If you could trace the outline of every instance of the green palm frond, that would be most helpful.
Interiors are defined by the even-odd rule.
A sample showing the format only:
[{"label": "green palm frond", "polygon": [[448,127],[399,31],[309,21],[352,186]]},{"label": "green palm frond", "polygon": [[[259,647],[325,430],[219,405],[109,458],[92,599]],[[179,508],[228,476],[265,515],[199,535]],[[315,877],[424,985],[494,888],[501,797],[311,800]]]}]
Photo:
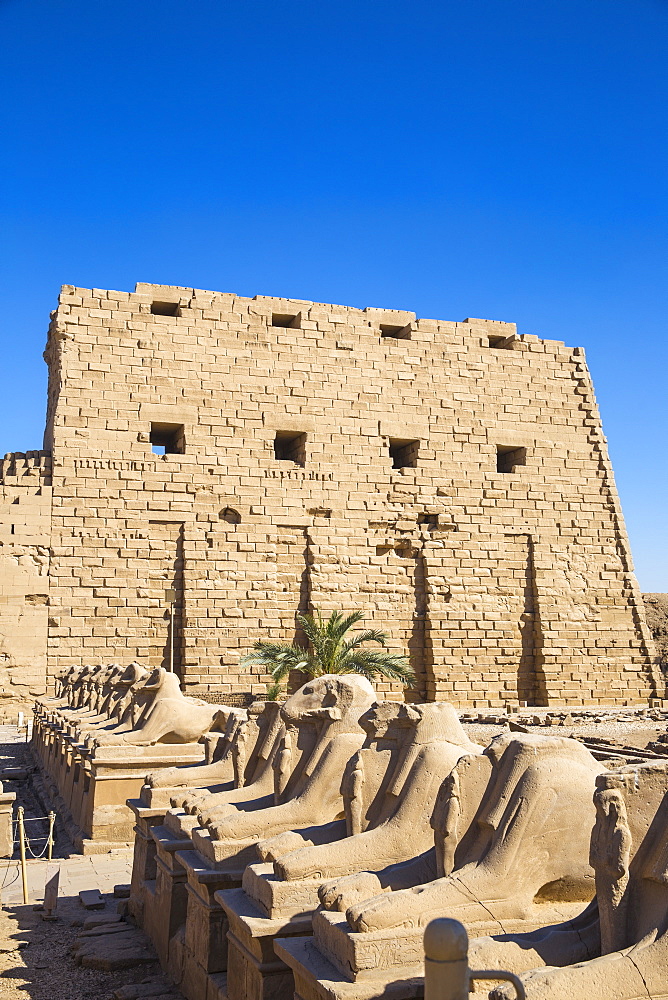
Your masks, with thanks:
[{"label": "green palm frond", "polygon": [[337,619],[334,627],[336,630],[336,634],[339,638],[346,634],[350,629],[365,617],[365,612],[361,611],[356,611],[344,618],[339,612],[335,612],[332,616],[333,619],[335,614]]},{"label": "green palm frond", "polygon": [[387,633],[377,630],[370,629],[362,632],[357,635],[352,639],[346,641],[344,644],[346,651],[356,649],[365,642],[375,642],[382,646],[386,646],[388,639]]},{"label": "green palm frond", "polygon": [[240,661],[242,665],[258,665],[264,667],[272,676],[274,680],[279,681],[288,676],[291,670],[302,669],[308,662],[310,658],[308,651],[303,648],[285,643],[277,643],[258,641],[254,645],[252,651],[245,655]]},{"label": "green palm frond", "polygon": [[[309,648],[288,643],[257,641],[250,652],[242,657],[241,663],[261,666],[272,676],[275,685],[279,685],[293,671],[298,671],[309,677],[316,677],[326,673],[359,673],[371,680],[380,675],[407,685],[414,683],[415,677],[405,656],[389,652],[387,648],[388,634],[376,629],[366,629],[349,638],[345,635],[366,616],[362,610],[344,616],[340,611],[332,611],[326,620],[317,608],[313,613],[298,613],[295,619],[309,642]],[[376,650],[365,648],[365,643],[375,643],[384,648]]]},{"label": "green palm frond", "polygon": [[405,656],[373,650],[357,650],[345,659],[345,672],[354,672],[363,674],[369,680],[378,675],[394,680],[401,681],[405,686],[415,683],[415,676]]},{"label": "green palm frond", "polygon": [[297,622],[308,639],[314,645],[320,637],[322,629],[322,620],[319,612],[316,612],[317,616],[317,620],[312,613],[297,613],[296,618]]}]

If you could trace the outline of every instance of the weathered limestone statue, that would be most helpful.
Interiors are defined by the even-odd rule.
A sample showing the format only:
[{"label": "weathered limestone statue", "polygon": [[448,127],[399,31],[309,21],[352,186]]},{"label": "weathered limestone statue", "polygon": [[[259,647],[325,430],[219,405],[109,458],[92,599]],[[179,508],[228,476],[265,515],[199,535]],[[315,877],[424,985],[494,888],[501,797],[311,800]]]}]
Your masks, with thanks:
[{"label": "weathered limestone statue", "polygon": [[[284,843],[268,840],[261,848],[267,857],[274,858],[273,870],[277,878],[285,880],[329,879],[361,870],[379,870],[414,857],[433,846],[430,817],[442,779],[466,753],[481,754],[483,749],[468,740],[451,705],[439,703],[412,706],[386,703],[373,707],[360,720],[367,734],[365,745],[349,762],[344,775],[342,789],[346,812],[347,839],[320,847],[302,846],[296,838]],[[394,752],[382,752],[382,741],[387,740],[393,727],[397,733]],[[292,844],[302,848],[287,853]]]},{"label": "weathered limestone statue", "polygon": [[[133,815],[126,801],[139,793],[147,772],[200,762],[205,755],[202,739],[209,733],[208,744],[213,748],[217,738],[209,732],[223,722],[228,723],[235,710],[183,696],[177,676],[159,668],[150,672],[134,662],[127,667],[111,664],[67,670],[60,686],[63,697],[46,705],[36,705],[33,744],[35,758],[47,779],[45,783],[60,816],[67,825],[71,839],[84,850],[90,849],[86,842],[95,841],[95,849],[127,842],[133,837]],[[229,760],[229,777],[235,771]]]},{"label": "weathered limestone statue", "polygon": [[[412,869],[413,881],[437,876],[430,818],[443,778],[465,754],[488,762],[480,748],[468,741],[455,712],[449,704],[407,705],[388,702],[373,706],[360,720],[367,734],[364,746],[348,761],[342,784],[347,836],[341,840],[313,846],[304,834],[293,831],[262,842],[257,847],[265,863],[249,865],[244,872],[242,887],[217,894],[229,919],[228,997],[239,1000],[246,994],[258,999],[265,993],[290,1000],[295,986],[286,966],[270,957],[274,938],[309,933],[311,914],[318,904],[318,892],[324,880],[368,869],[376,872],[383,885],[397,887],[407,884],[408,869]],[[356,875],[358,888],[376,876]],[[485,786],[480,782],[476,805]],[[261,961],[248,956],[262,955]]]},{"label": "weathered limestone statue", "polygon": [[152,672],[136,663],[131,663],[125,668],[119,668],[109,680],[110,691],[109,698],[103,703],[104,713],[94,716],[69,715],[66,727],[69,733],[82,742],[96,733],[103,735],[126,732],[134,728],[145,715],[153,702],[154,692],[145,686]]},{"label": "weathered limestone statue", "polygon": [[[461,792],[468,786],[464,774],[472,758],[463,758],[448,775],[434,813],[435,837],[440,878],[401,891],[385,892],[374,874],[365,875],[363,900],[352,884],[320,893],[325,909],[313,915],[314,944],[321,956],[350,980],[374,979],[374,990],[397,978],[420,976],[423,927],[436,916],[451,916],[481,933],[541,927],[548,912],[553,920],[568,919],[594,894],[594,876],[588,862],[589,835],[594,820],[593,789],[601,767],[581,744],[571,739],[510,733],[496,738],[485,752],[493,766],[484,797],[467,829]],[[318,980],[319,975],[296,941],[281,941],[277,951],[301,979]]]},{"label": "weathered limestone statue", "polygon": [[[280,705],[276,702],[255,702],[247,710],[248,718],[237,729],[231,744],[234,779],[232,788],[220,788],[219,785],[229,779],[228,764],[224,767],[214,761],[197,769],[192,767],[185,775],[182,769],[175,769],[180,779],[173,782],[171,801],[174,810],[171,821],[173,828],[187,816],[186,825],[189,831],[196,823],[197,814],[208,803],[257,802],[258,809],[273,802],[274,777],[273,762],[284,735],[284,727],[280,712]],[[156,788],[151,775],[149,783]],[[193,791],[178,791],[179,787]],[[180,819],[175,818],[180,812]]]},{"label": "weathered limestone statue", "polygon": [[56,693],[54,697],[44,697],[36,701],[36,708],[45,713],[81,709],[83,700],[87,690],[86,685],[87,680],[94,668],[88,665],[77,667],[72,667],[62,676],[60,683],[56,682]]},{"label": "weathered limestone statue", "polygon": [[[357,675],[324,675],[307,683],[286,701],[280,712],[286,727],[280,750],[274,761],[275,785],[275,802],[273,806],[249,813],[241,807],[215,803],[213,795],[207,800],[198,817],[202,826],[207,828],[209,836],[196,839],[198,830],[194,831],[194,845],[207,851],[207,840],[234,842],[242,840],[257,842],[273,835],[300,828],[321,826],[343,817],[343,804],[341,792],[341,777],[348,761],[361,746],[365,735],[360,725],[360,718],[375,701],[375,693],[368,681]],[[291,759],[298,749],[292,741],[295,723],[310,723],[315,731],[316,740],[308,759],[300,759],[301,768],[293,768]]]},{"label": "weathered limestone statue", "polygon": [[43,696],[37,700],[37,704],[45,706],[50,705],[57,706],[58,703],[69,704],[71,693],[84,667],[73,665],[55,677],[54,684],[54,696]]},{"label": "weathered limestone statue", "polygon": [[189,787],[199,788],[208,784],[225,783],[234,779],[234,748],[249,720],[249,713],[243,708],[229,708],[225,706],[217,713],[216,722],[217,728],[223,728],[223,732],[217,737],[215,745],[210,752],[211,759],[205,763],[169,768],[147,774],[146,785],[153,789]]},{"label": "weathered limestone statue", "polygon": [[120,728],[134,728],[144,716],[152,703],[151,693],[145,687],[146,682],[150,675],[150,671],[134,661],[126,667],[116,681],[116,692],[109,705],[109,719],[112,724]]},{"label": "weathered limestone statue", "polygon": [[72,668],[64,675],[60,685],[61,696],[36,703],[36,714],[62,726],[106,725],[116,713],[115,706],[123,696],[124,684],[137,686],[149,673],[137,664],[132,664],[127,668],[113,664],[106,666],[88,666]]},{"label": "weathered limestone statue", "polygon": [[[238,807],[246,811],[278,804],[290,797],[301,779],[321,735],[324,721],[322,702],[327,694],[327,686],[321,677],[315,683],[315,698],[310,688],[308,697],[302,695],[304,688],[299,689],[282,707],[277,705],[274,721],[264,741],[259,772],[253,781],[241,789],[235,789],[232,795],[227,791],[212,793],[205,787],[190,795],[173,797],[173,803],[205,825],[219,815],[225,815]],[[240,734],[242,740],[238,752],[239,766],[246,755],[250,741],[243,730]],[[189,830],[195,825],[193,818],[189,825]],[[355,722],[356,731],[361,735],[361,731]]]},{"label": "weathered limestone statue", "polygon": [[[474,958],[507,956],[518,973],[534,968],[521,976],[529,1000],[569,1000],[582,997],[588,1000],[663,1000],[668,994],[668,761],[621,767],[599,776],[595,795],[596,820],[591,839],[591,862],[596,874],[596,901],[578,917],[561,925],[544,927],[535,933],[474,940],[471,944]],[[506,997],[504,990],[494,990],[492,997]]]},{"label": "weathered limestone statue", "polygon": [[[166,815],[164,825],[173,837],[192,836],[185,849],[177,847],[174,857],[187,879],[187,914],[178,913],[176,887],[179,874],[172,866],[169,884],[160,874],[168,865],[167,853],[175,844],[158,843],[159,888],[162,898],[170,901],[171,938],[165,949],[174,976],[186,995],[204,995],[211,985],[208,977],[222,973],[227,963],[227,920],[215,897],[218,890],[239,887],[246,864],[257,860],[257,843],[267,837],[300,829],[312,843],[323,843],[345,836],[344,806],[340,783],[348,761],[361,747],[366,736],[358,720],[375,702],[375,692],[367,680],[358,675],[324,675],[308,682],[281,707],[282,738],[273,756],[274,789],[258,797],[254,785],[201,798],[197,818],[182,813]],[[188,821],[201,824],[192,828]]]},{"label": "weathered limestone statue", "polygon": [[[464,922],[482,916],[501,922],[525,919],[542,890],[542,899],[580,899],[593,894],[593,876],[588,861],[588,828],[572,829],[574,807],[585,806],[580,816],[587,816],[593,811],[587,802],[601,767],[578,741],[555,737],[510,734],[497,737],[487,750],[495,765],[492,781],[475,820],[476,834],[470,845],[468,857],[455,872],[430,884],[395,895],[384,895],[351,907],[347,915],[351,927],[357,931],[371,931],[389,927],[422,926],[436,915],[452,915]],[[445,823],[456,823],[456,809],[452,806]]]},{"label": "weathered limestone statue", "polygon": [[136,746],[151,746],[158,743],[181,744],[197,742],[211,727],[213,720],[220,711],[219,707],[197,699],[184,696],[181,691],[178,675],[157,667],[142,686],[143,692],[153,692],[152,703],[136,727],[126,732],[114,732],[92,736],[95,746],[130,744]]},{"label": "weathered limestone statue", "polygon": [[125,672],[123,668],[117,665],[111,665],[107,668],[102,669],[97,673],[87,699],[90,709],[67,713],[63,715],[69,724],[71,732],[77,733],[85,729],[92,729],[98,726],[108,725],[115,714],[115,709],[123,693],[123,679]]}]

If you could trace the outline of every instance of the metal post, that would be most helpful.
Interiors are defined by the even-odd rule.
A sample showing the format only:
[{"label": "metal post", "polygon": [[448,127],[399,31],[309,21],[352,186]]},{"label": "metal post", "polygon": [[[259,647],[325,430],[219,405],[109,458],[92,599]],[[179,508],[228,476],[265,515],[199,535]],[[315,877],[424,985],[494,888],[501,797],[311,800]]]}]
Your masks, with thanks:
[{"label": "metal post", "polygon": [[18,823],[19,843],[20,859],[22,879],[23,897],[24,904],[28,904],[28,887],[26,862],[25,841],[24,814],[24,806],[19,806],[17,812]]},{"label": "metal post", "polygon": [[47,860],[49,863],[52,859],[52,852],[54,841],[53,833],[56,815],[52,810],[48,815],[49,821],[49,830],[47,846]]},{"label": "metal post", "polygon": [[170,605],[170,667],[169,665],[170,672],[174,672],[174,608],[176,596],[176,591],[172,588],[165,590],[165,596]]},{"label": "metal post", "polygon": [[472,980],[502,980],[512,982],[519,1000],[526,1000],[524,987],[519,977],[510,972],[499,970],[471,970],[468,965],[468,937],[465,927],[458,921],[448,918],[440,918],[430,922],[426,928],[424,936],[425,962],[424,995],[425,1000],[468,1000]]}]

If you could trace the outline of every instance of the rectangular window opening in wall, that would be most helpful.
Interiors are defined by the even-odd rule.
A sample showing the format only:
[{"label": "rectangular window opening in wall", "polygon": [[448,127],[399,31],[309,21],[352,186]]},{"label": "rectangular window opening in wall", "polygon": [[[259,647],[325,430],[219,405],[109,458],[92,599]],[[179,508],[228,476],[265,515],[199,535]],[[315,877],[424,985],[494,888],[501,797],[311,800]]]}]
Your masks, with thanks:
[{"label": "rectangular window opening in wall", "polygon": [[517,466],[526,465],[527,448],[522,447],[518,448],[513,446],[507,446],[497,445],[496,452],[496,472],[506,474],[513,473]]},{"label": "rectangular window opening in wall", "polygon": [[179,424],[161,423],[151,423],[150,438],[153,453],[158,455],[171,454],[182,454],[185,452],[184,429],[183,425]]},{"label": "rectangular window opening in wall", "polygon": [[287,328],[293,328],[300,329],[300,324],[301,314],[294,314],[272,313],[271,325],[274,327]]},{"label": "rectangular window opening in wall", "polygon": [[417,465],[420,441],[413,439],[405,439],[389,438],[389,452],[392,463],[392,467],[396,469],[407,468],[415,468]]},{"label": "rectangular window opening in wall", "polygon": [[305,467],[306,453],[306,443],[307,435],[304,433],[296,433],[293,431],[277,431],[275,435],[274,444],[274,454],[276,459],[282,461],[290,461],[301,467]]},{"label": "rectangular window opening in wall", "polygon": [[500,335],[495,335],[489,334],[488,339],[489,347],[493,349],[511,349],[515,338],[514,336],[507,337]]},{"label": "rectangular window opening in wall", "polygon": [[177,317],[180,315],[180,311],[179,304],[172,302],[154,301],[151,304],[150,310],[153,315]]},{"label": "rectangular window opening in wall", "polygon": [[381,324],[380,327],[381,338],[402,339],[411,339],[411,329],[410,325],[404,326]]}]

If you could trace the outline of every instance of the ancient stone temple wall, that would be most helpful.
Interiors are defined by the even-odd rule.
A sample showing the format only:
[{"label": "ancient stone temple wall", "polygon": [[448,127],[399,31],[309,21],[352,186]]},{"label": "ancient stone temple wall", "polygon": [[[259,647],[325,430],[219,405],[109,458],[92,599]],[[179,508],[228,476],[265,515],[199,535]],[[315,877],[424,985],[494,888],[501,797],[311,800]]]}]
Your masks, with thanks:
[{"label": "ancient stone temple wall", "polygon": [[[238,665],[255,638],[293,639],[298,609],[366,609],[373,624],[390,632],[393,647],[409,651],[417,678],[413,699],[450,699],[459,705],[638,702],[663,691],[633,574],[622,517],[583,351],[532,336],[517,336],[513,324],[471,319],[458,323],[416,318],[414,314],[142,284],[132,293],[63,287],[48,339],[49,401],[45,444],[54,458],[52,528],[40,541],[51,549],[47,664],[51,673],[74,663],[131,661],[166,665],[173,640],[175,666],[189,691],[216,699],[265,690],[266,676]],[[173,636],[166,594],[175,591]]]},{"label": "ancient stone temple wall", "polygon": [[0,461],[0,715],[5,715],[5,706],[15,716],[14,705],[29,706],[33,697],[45,692],[47,669],[47,627],[48,623],[51,501],[51,459],[46,452],[29,452],[25,454],[10,454]]}]

